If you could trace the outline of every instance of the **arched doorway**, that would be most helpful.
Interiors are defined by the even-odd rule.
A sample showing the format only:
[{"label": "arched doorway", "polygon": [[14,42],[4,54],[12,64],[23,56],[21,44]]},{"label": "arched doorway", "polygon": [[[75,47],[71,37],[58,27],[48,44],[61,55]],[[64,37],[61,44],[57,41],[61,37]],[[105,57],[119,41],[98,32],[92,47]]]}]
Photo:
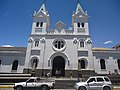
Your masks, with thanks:
[{"label": "arched doorway", "polygon": [[63,57],[62,56],[58,56],[53,59],[52,70],[52,76],[56,76],[56,71],[59,71],[60,72],[60,76],[65,76],[65,61]]},{"label": "arched doorway", "polygon": [[14,60],[12,66],[12,70],[17,70],[18,66],[18,60]]},{"label": "arched doorway", "polygon": [[33,59],[32,64],[32,68],[35,67],[33,68],[37,68],[38,64],[38,59]]}]

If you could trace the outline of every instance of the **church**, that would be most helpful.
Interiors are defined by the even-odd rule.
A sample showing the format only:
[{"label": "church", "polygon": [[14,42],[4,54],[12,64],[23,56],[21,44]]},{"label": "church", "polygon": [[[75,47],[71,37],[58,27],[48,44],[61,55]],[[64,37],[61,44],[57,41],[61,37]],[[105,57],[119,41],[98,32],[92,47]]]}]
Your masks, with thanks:
[{"label": "church", "polygon": [[66,30],[66,25],[61,21],[56,22],[55,24],[55,28],[51,29],[49,28],[50,24],[50,19],[49,14],[45,6],[45,4],[42,4],[42,5],[38,11],[34,11],[33,18],[32,27],[32,31],[28,40],[28,44],[27,48],[23,47],[9,47],[9,49],[6,47],[0,47],[0,73],[30,73],[34,68],[36,75],[40,76],[44,75],[49,72],[50,72],[52,76],[56,76],[56,71],[59,71],[61,76],[66,77],[70,75],[72,73],[73,76],[77,76],[78,72],[80,72],[80,74],[93,74],[91,75],[98,74],[120,74],[120,44],[115,46],[112,48],[93,48],[92,45],[92,41],[90,37],[89,30],[88,17],[89,19],[87,12],[84,12],[84,11],[81,6],[80,3],[78,3],[74,12],[72,15],[72,28],[68,30],[67,28]]}]

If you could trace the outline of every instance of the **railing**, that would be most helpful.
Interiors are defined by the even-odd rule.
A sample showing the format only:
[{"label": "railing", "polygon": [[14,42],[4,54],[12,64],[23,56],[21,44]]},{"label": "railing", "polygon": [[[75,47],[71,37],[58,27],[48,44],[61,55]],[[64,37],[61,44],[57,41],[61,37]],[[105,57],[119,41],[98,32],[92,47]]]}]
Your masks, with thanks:
[{"label": "railing", "polygon": [[42,28],[35,28],[35,32],[42,32]]},{"label": "railing", "polygon": [[62,30],[59,32],[56,30],[47,30],[47,34],[73,34],[73,31],[71,30]]},{"label": "railing", "polygon": [[78,33],[85,33],[85,28],[79,28],[77,29]]}]

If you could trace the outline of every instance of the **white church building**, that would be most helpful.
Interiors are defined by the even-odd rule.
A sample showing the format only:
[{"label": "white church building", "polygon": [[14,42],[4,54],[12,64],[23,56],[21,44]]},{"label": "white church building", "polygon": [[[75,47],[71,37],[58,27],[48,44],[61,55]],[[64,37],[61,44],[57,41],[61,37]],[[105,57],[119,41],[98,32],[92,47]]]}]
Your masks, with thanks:
[{"label": "white church building", "polygon": [[[50,19],[48,11],[46,9],[45,4],[42,4],[42,5],[39,10],[40,11],[34,12],[33,17],[32,31],[28,40],[28,43],[27,50],[23,50],[26,51],[25,57],[24,55],[21,61],[20,56],[16,56],[17,63],[15,70],[12,70],[18,73],[30,73],[33,68],[37,69],[36,70],[36,74],[41,76],[45,74],[46,73],[51,72],[52,76],[56,76],[56,71],[60,71],[60,75],[64,77],[64,76],[68,76],[72,73],[73,76],[77,76],[78,72],[80,72],[80,74],[120,74],[120,49],[112,48],[92,48],[92,41],[90,37],[89,31],[88,16],[87,12],[84,12],[80,4],[78,2],[76,9],[73,14],[71,20],[72,18],[72,29],[67,30],[65,24],[61,21],[59,21],[55,24],[55,28],[51,30],[50,28],[49,30],[50,23]],[[13,60],[9,61],[10,63],[6,65],[2,64],[2,62],[5,62],[4,59],[5,56],[1,56],[2,51],[1,53],[0,51],[0,63],[2,68],[0,69],[0,73],[6,73],[4,72],[10,73],[13,66]],[[5,67],[11,67],[10,69],[6,70],[8,68],[3,68]],[[14,56],[10,57],[13,58],[13,57]],[[19,66],[19,71],[18,69]]]}]

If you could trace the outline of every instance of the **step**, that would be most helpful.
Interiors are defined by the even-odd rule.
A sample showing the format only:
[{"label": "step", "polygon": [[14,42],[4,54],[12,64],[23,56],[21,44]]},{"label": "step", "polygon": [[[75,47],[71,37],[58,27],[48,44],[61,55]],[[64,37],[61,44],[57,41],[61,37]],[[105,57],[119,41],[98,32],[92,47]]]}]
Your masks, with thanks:
[{"label": "step", "polygon": [[30,77],[32,75],[30,74],[0,74],[0,77]]}]

